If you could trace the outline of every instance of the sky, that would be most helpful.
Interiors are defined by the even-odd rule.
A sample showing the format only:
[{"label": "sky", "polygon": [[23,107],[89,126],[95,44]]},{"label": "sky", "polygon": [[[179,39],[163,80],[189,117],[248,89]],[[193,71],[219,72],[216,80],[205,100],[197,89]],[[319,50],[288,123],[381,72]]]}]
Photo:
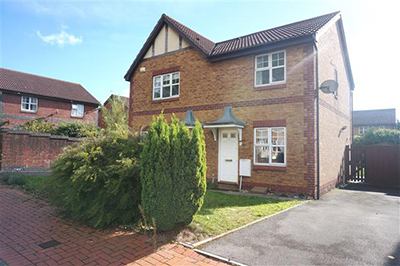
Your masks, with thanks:
[{"label": "sky", "polygon": [[400,86],[396,79],[400,74],[400,52],[399,47],[400,35],[395,27],[400,25],[400,18],[396,1],[383,0],[375,1],[342,0],[334,1],[315,0],[301,1],[155,1],[69,1],[65,0],[59,1],[1,0],[0,57],[1,67],[63,80],[80,83],[101,102],[105,101],[111,93],[128,96],[129,84],[123,77],[160,17],[164,13],[215,42],[224,40],[336,11],[342,12],[344,26],[355,83],[354,110],[389,108],[397,108],[397,118],[400,119]]}]

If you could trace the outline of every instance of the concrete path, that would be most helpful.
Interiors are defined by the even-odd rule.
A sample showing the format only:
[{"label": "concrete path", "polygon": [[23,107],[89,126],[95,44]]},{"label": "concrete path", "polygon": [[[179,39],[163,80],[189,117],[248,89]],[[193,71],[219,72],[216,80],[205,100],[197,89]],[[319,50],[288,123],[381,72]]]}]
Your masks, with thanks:
[{"label": "concrete path", "polygon": [[311,202],[270,218],[214,241],[202,247],[202,250],[218,255],[249,265],[353,265],[400,265],[400,196],[398,191],[384,191],[374,192],[368,191],[357,185],[356,189],[334,190],[324,196],[321,200]]}]

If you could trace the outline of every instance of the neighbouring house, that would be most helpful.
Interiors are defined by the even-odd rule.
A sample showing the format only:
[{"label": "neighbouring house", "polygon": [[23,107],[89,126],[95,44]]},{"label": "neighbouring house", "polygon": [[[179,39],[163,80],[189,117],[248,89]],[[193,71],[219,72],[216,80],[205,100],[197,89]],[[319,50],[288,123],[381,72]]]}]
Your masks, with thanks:
[{"label": "neighbouring house", "polygon": [[4,126],[13,127],[31,120],[40,119],[46,119],[52,122],[71,122],[78,121],[97,124],[97,115],[99,103],[83,86],[79,84],[21,72],[2,68],[0,68],[0,89],[1,93],[0,102],[0,113],[3,123],[9,122]]},{"label": "neighbouring house", "polygon": [[353,129],[354,135],[364,135],[368,130],[372,128],[381,129],[396,129],[396,108],[390,109],[368,110],[361,110],[353,111]]},{"label": "neighbouring house", "polygon": [[[120,97],[125,103],[125,107],[127,114],[129,110],[129,98],[127,97],[116,95],[112,94],[104,103],[103,106],[107,109],[109,110],[111,108],[110,103],[111,100],[116,97]],[[102,111],[100,108],[98,115],[98,123],[99,127],[105,128],[105,125],[102,119]]]},{"label": "neighbouring house", "polygon": [[[336,12],[325,15],[216,43],[199,34],[168,16],[163,14],[125,75],[125,80],[130,82],[129,124],[135,130],[140,131],[148,127],[154,115],[158,115],[163,111],[168,120],[173,113],[190,128],[196,118],[203,124],[206,140],[207,162],[207,179],[234,185],[240,183],[239,164],[241,159],[251,159],[251,177],[243,178],[243,187],[247,189],[259,189],[308,195],[317,198],[337,185],[339,178],[343,176],[342,165],[345,146],[351,143],[352,92],[354,85],[346,43],[341,13]],[[335,86],[321,86],[320,92],[320,84],[330,84]]]}]

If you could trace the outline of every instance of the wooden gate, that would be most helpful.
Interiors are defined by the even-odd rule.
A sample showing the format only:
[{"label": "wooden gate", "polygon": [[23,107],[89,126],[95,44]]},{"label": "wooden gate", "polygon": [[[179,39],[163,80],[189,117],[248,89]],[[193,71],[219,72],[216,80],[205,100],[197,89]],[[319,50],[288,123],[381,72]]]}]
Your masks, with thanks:
[{"label": "wooden gate", "polygon": [[344,158],[345,158],[345,172],[346,182],[357,183],[364,183],[376,186],[389,187],[400,187],[400,145],[370,145],[366,146],[358,145],[353,145],[351,146],[346,146]]}]

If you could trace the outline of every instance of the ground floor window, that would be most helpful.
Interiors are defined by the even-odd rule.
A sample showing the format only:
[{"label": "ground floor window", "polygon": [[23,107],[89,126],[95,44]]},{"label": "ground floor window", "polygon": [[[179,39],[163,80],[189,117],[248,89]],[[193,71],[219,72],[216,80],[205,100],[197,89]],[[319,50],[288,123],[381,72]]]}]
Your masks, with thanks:
[{"label": "ground floor window", "polygon": [[254,128],[254,165],[267,165],[286,166],[286,127],[272,127],[268,128]]}]

